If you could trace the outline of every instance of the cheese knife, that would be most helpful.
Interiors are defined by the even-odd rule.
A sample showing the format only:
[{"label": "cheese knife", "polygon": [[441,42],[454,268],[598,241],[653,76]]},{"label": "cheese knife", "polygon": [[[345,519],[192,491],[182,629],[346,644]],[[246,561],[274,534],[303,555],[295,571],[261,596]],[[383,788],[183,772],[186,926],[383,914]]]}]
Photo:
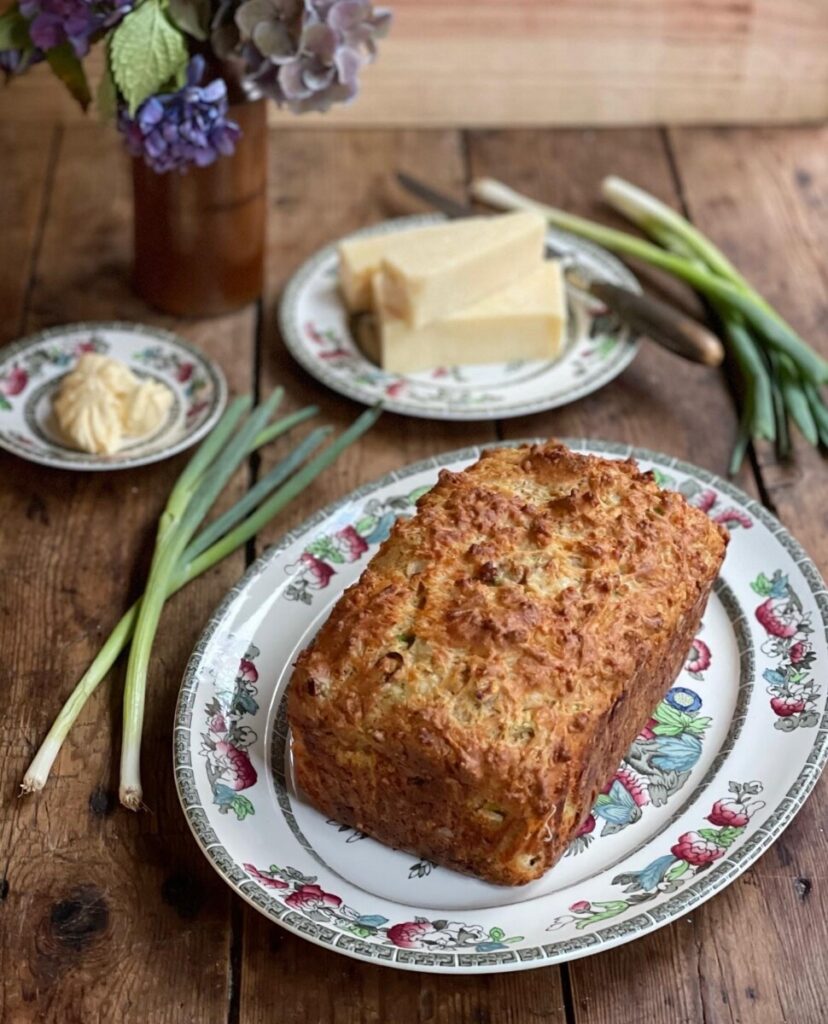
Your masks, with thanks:
[{"label": "cheese knife", "polygon": [[[665,303],[650,296],[596,277],[586,277],[575,264],[572,254],[558,247],[547,236],[546,249],[548,254],[560,260],[565,274],[572,284],[593,296],[618,315],[629,327],[674,353],[690,361],[713,367],[720,365],[724,357],[724,349],[719,339],[698,321]],[[404,189],[453,220],[475,215],[475,210],[404,172],[399,172],[396,179]]]}]

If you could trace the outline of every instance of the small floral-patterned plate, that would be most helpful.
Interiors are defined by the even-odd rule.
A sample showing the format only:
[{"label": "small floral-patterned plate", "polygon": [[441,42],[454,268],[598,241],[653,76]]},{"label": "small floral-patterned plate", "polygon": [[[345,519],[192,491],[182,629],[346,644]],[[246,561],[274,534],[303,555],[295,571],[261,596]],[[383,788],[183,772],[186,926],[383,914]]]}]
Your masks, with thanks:
[{"label": "small floral-patterned plate", "polygon": [[[550,227],[549,240],[562,255],[567,271],[568,326],[565,353],[557,361],[516,361],[474,366],[447,366],[408,375],[391,374],[380,369],[363,355],[354,339],[338,285],[337,242],[319,251],[299,269],[286,287],[280,309],[281,333],[292,356],[314,377],[332,389],[369,406],[382,399],[386,410],[418,417],[448,420],[484,420],[525,415],[568,404],[604,386],[630,365],[639,345],[628,328],[599,302],[573,284],[569,276],[591,279],[596,277],[640,292],[640,286],[630,271],[606,250]],[[442,221],[441,215],[425,215],[386,221],[356,234],[375,234]]]},{"label": "small floral-patterned plate", "polygon": [[412,514],[416,499],[435,482],[440,467],[458,470],[479,456],[478,448],[457,452],[397,471],[317,514],[260,559],[219,607],[190,660],[178,700],[173,757],[179,794],[191,828],[211,862],[240,895],[283,927],[346,955],[399,968],[460,973],[527,969],[578,957],[630,941],[686,914],[738,877],[774,840],[804,802],[828,755],[828,599],[824,582],[802,549],[766,510],[729,484],[698,468],[655,453],[579,439],[571,447],[621,457],[631,456],[732,532],[723,570],[681,675],[647,721],[563,859],[541,879],[523,887],[496,887],[382,845],[315,812],[293,784],[284,697],[295,656],[306,646],[344,588],[355,581],[397,517]]},{"label": "small floral-patterned plate", "polygon": [[[72,324],[45,330],[0,349],[0,447],[30,461],[58,468],[87,471],[120,469],[160,461],[191,446],[207,434],[222,413],[227,399],[227,386],[220,368],[194,347],[170,332],[138,324],[114,322]],[[55,419],[51,405],[61,378],[73,368],[78,358],[89,351],[108,355],[126,364],[139,377],[159,380],[172,390],[174,399],[165,422],[152,435],[126,442],[119,451],[111,455],[89,454],[68,446]]]}]

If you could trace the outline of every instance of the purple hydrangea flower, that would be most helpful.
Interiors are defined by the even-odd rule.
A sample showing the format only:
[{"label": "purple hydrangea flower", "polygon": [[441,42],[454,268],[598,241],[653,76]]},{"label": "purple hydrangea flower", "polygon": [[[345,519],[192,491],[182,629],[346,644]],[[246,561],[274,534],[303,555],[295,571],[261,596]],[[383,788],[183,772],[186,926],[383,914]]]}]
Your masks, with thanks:
[{"label": "purple hydrangea flower", "polygon": [[384,35],[390,26],[391,14],[387,9],[376,7],[368,0],[244,0],[235,11],[235,26],[222,25],[213,41],[221,55],[241,61],[243,66],[242,83],[251,98],[267,96],[299,113],[311,110],[325,111],[335,102],[348,102],[357,95],[359,70],[376,55],[376,39]]},{"label": "purple hydrangea flower", "polygon": [[132,156],[141,157],[157,174],[173,170],[186,171],[190,166],[204,167],[214,162],[218,156],[232,154],[241,132],[238,125],[227,118],[228,101],[226,83],[221,79],[216,79],[204,86],[199,85],[205,69],[204,57],[196,56],[190,60],[185,87],[173,93],[153,96],[142,102],[133,119],[123,111],[118,122]]},{"label": "purple hydrangea flower", "polygon": [[48,51],[68,41],[77,57],[84,57],[89,51],[91,38],[97,33],[117,23],[133,7],[133,0],[20,0],[19,11],[30,22],[29,32],[32,42],[39,50]]}]

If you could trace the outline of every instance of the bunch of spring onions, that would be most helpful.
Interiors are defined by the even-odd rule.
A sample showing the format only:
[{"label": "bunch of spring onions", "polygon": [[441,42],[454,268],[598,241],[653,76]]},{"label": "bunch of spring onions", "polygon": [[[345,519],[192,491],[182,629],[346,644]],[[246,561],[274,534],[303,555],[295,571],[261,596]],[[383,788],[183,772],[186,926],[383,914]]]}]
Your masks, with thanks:
[{"label": "bunch of spring onions", "polygon": [[500,209],[532,209],[541,212],[553,226],[590,240],[616,252],[643,261],[688,283],[707,300],[719,319],[724,340],[742,380],[743,401],[738,432],[730,463],[730,474],[738,472],[752,438],[775,442],[781,458],[790,456],[789,418],[812,445],[828,447],[828,406],[821,388],[828,380],[828,365],[747,282],[721,251],[684,218],[650,194],[616,177],[607,177],[601,186],[604,199],[654,241],[650,242],[529,199],[500,182],[484,178],[472,183],[472,192],[477,200]]},{"label": "bunch of spring onions", "polygon": [[232,507],[203,526],[203,521],[239,466],[251,454],[317,413],[317,407],[307,407],[274,422],[270,422],[284,394],[280,388],[255,409],[249,396],[235,399],[184,469],[173,488],[158,524],[155,548],[144,594],[123,616],[67,700],[31,764],[22,783],[23,793],[41,790],[62,744],[84,705],[119,656],[131,642],[125,683],[121,762],[120,801],[131,810],[141,807],[140,750],[146,690],[152,646],[166,600],[183,586],[244,545],[374,423],[382,412],[378,406],[364,412],[350,427],[325,448],[309,458],[330,433],[330,428],[316,428]]}]

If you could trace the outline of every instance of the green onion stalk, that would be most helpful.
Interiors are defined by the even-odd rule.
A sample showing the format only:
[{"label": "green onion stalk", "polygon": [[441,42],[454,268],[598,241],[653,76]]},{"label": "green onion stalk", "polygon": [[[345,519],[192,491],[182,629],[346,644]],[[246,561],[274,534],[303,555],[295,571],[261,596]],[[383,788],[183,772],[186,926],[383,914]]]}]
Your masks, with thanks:
[{"label": "green onion stalk", "polygon": [[652,195],[614,176],[604,180],[601,191],[606,201],[655,241],[651,242],[530,199],[499,182],[484,177],[473,182],[471,191],[477,199],[499,209],[529,209],[541,212],[552,225],[660,269],[689,284],[707,299],[721,320],[723,334],[745,384],[742,416],[730,470],[736,473],[752,437],[778,441],[780,448],[787,443],[787,418],[789,414],[809,442],[825,444],[828,437],[828,410],[820,389],[828,380],[828,363],[802,339],[732,265],[725,255],[687,220]]},{"label": "green onion stalk", "polygon": [[[84,706],[126,647],[133,641],[125,691],[124,732],[122,756],[121,801],[132,810],[141,806],[140,743],[150,649],[165,601],[185,585],[243,546],[374,424],[382,411],[380,405],[364,412],[345,432],[312,458],[308,458],[330,434],[330,428],[317,428],[230,508],[193,536],[200,522],[243,458],[317,413],[316,407],[305,408],[268,426],[264,425],[282,397],[276,393],[230,438],[250,403],[247,399],[236,400],[195,455],[175,485],[160,520],[154,557],[144,595],[124,614],[65,703],[27,771],[22,784],[23,792],[37,792],[43,787],[64,740]],[[139,640],[145,647],[137,657],[134,651]]]}]

